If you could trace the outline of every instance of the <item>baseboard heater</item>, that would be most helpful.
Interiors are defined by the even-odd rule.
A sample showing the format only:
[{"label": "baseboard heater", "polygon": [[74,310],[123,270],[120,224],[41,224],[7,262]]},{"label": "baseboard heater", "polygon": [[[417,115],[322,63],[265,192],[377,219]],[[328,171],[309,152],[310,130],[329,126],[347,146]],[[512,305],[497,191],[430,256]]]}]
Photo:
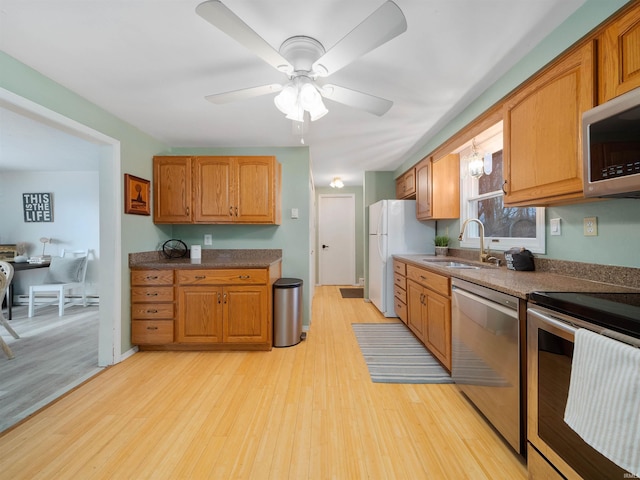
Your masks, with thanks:
[{"label": "baseboard heater", "polygon": [[[35,305],[47,304],[56,299],[56,295],[39,295],[34,302]],[[29,295],[17,295],[13,297],[13,305],[16,306],[28,305],[29,301]],[[99,296],[95,295],[87,295],[87,305],[99,305]],[[76,303],[81,301],[81,296],[77,295],[67,295],[66,298],[71,299]]]}]

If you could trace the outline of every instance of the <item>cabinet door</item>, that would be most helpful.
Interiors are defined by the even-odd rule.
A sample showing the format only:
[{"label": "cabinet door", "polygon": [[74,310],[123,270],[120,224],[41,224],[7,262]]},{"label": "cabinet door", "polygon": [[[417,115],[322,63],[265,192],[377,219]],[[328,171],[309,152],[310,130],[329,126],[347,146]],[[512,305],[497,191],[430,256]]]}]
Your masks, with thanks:
[{"label": "cabinet door", "polygon": [[566,57],[531,83],[507,100],[504,111],[504,145],[505,205],[539,205],[550,204],[583,197],[581,130],[581,113],[594,106],[594,90],[593,65],[594,49],[592,43],[588,44]]},{"label": "cabinet door", "polygon": [[417,337],[424,342],[424,337],[423,318],[424,314],[423,309],[425,306],[425,296],[423,287],[413,281],[409,280],[407,284],[408,309],[407,324]]},{"label": "cabinet door", "polygon": [[431,159],[425,159],[418,164],[416,168],[416,215],[417,219],[422,220],[430,219],[432,215],[431,208]]},{"label": "cabinet door", "polygon": [[154,223],[190,223],[193,217],[191,208],[192,198],[192,184],[191,157],[169,156],[165,157],[153,157],[153,213]]},{"label": "cabinet door", "polygon": [[598,39],[599,103],[604,102],[640,86],[640,3],[636,5],[608,27]]},{"label": "cabinet door", "polygon": [[270,341],[270,334],[268,308],[268,294],[269,290],[267,286],[235,286],[225,288],[223,292],[223,342],[228,343],[266,343]]},{"label": "cabinet door", "polygon": [[427,298],[427,314],[425,332],[425,343],[429,349],[443,364],[447,368],[451,371],[451,313],[450,300],[447,298],[429,291],[425,291]]},{"label": "cabinet door", "polygon": [[276,177],[276,169],[274,157],[241,157],[236,159],[236,166],[237,180],[235,187],[234,221],[245,223],[276,223],[276,192],[279,188],[279,181]]},{"label": "cabinet door", "polygon": [[178,312],[176,341],[182,343],[222,343],[222,289],[218,287],[183,286],[178,288]]},{"label": "cabinet door", "polygon": [[195,157],[193,166],[194,182],[194,221],[204,223],[230,222],[234,220],[234,208],[238,205],[233,197],[234,161],[229,157]]},{"label": "cabinet door", "polygon": [[434,219],[451,219],[460,217],[460,167],[458,154],[449,154],[433,162],[431,168],[431,217]]}]

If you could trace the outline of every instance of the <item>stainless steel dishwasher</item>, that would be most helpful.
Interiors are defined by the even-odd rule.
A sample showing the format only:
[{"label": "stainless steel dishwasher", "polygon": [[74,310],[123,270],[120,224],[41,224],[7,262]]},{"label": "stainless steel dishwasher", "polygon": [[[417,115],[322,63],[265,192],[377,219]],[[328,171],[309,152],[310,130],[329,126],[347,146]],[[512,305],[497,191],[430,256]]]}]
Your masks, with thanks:
[{"label": "stainless steel dishwasher", "polygon": [[452,377],[458,387],[518,453],[523,455],[525,443],[523,436],[521,398],[520,361],[519,302],[518,298],[475,284],[457,279],[452,279]]}]

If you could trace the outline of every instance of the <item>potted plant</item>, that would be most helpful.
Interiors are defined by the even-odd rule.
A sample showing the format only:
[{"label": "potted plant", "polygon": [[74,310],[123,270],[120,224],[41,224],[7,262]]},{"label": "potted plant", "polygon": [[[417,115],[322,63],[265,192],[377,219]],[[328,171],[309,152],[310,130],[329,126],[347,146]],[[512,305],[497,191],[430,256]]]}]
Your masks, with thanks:
[{"label": "potted plant", "polygon": [[445,235],[436,235],[434,239],[436,256],[446,256],[448,252],[448,246],[450,238]]}]

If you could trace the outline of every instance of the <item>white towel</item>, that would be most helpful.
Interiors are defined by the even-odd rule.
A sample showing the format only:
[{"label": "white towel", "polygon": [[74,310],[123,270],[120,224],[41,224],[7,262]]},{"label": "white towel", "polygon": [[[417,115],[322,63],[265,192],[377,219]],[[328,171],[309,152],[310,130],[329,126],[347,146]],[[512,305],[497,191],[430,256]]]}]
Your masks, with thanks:
[{"label": "white towel", "polygon": [[576,333],[569,392],[564,419],[567,424],[587,443],[614,463],[635,475],[640,477],[640,349],[611,339],[584,329],[579,329]]}]

